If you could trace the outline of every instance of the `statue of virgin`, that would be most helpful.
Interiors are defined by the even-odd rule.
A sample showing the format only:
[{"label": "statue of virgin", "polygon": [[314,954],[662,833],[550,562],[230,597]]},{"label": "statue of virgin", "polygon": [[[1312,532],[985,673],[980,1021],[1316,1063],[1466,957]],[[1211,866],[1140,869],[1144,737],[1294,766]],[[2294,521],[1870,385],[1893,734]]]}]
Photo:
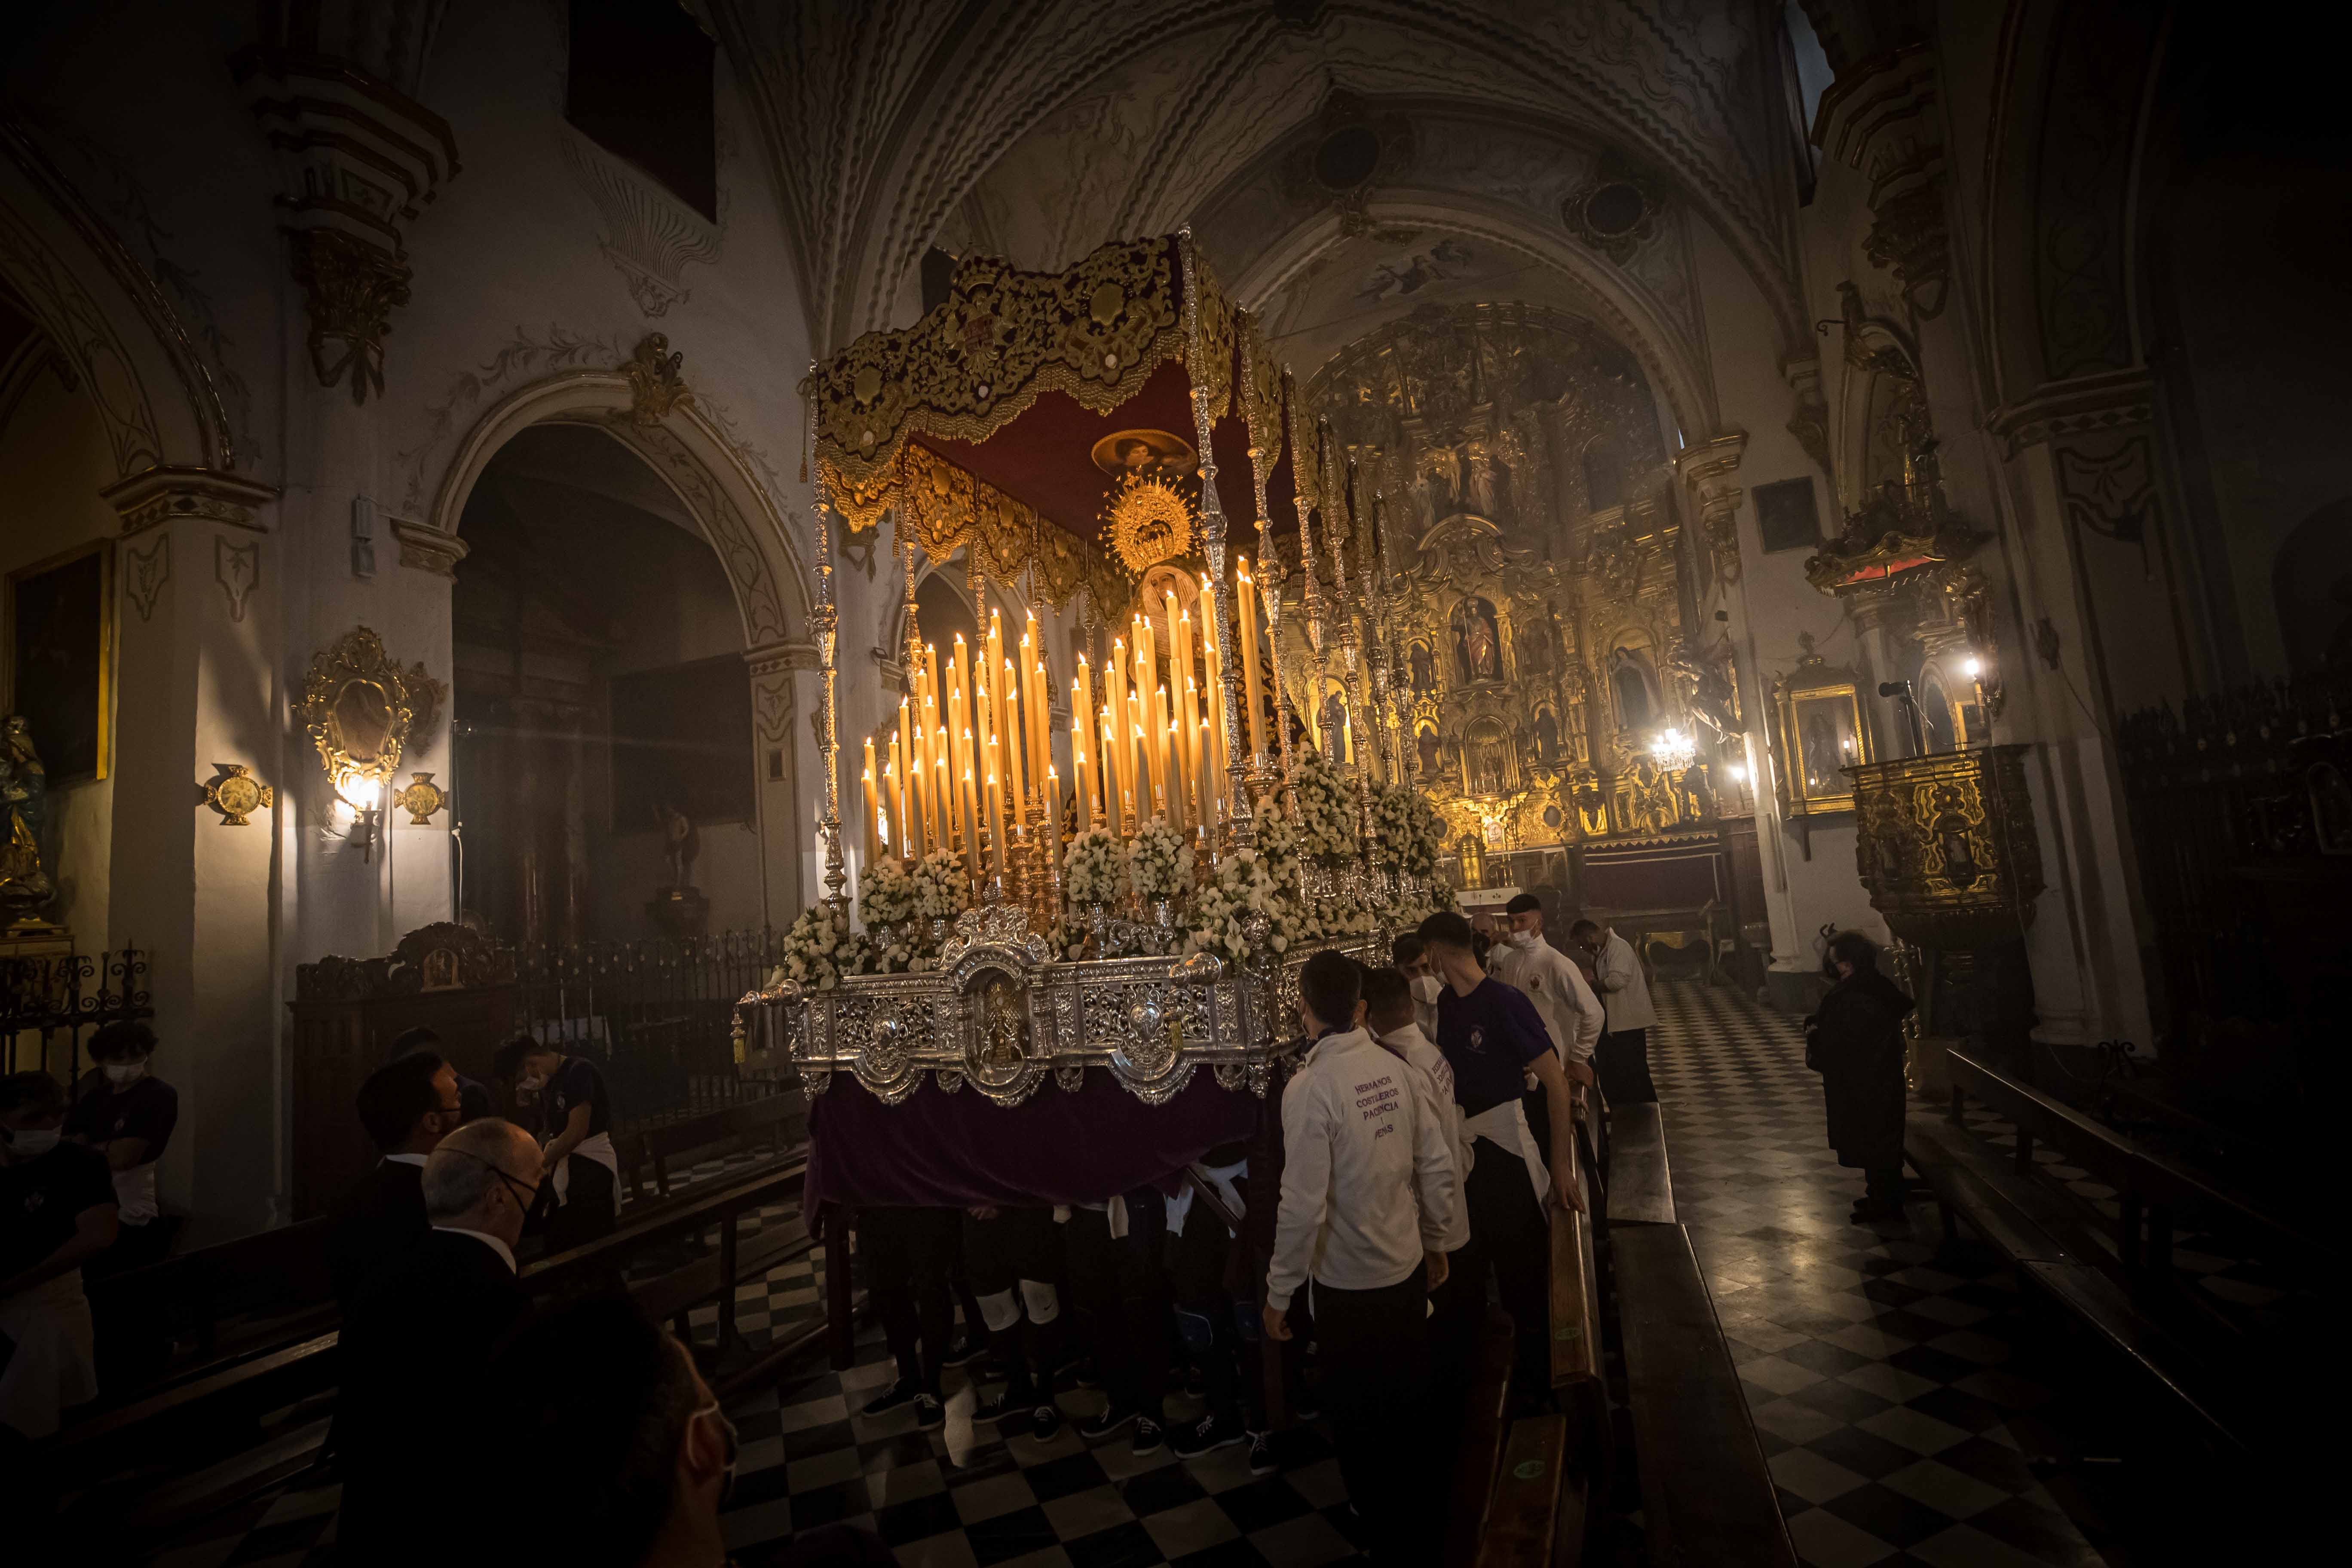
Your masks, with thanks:
[{"label": "statue of virgin", "polygon": [[21,715],[10,715],[0,728],[0,912],[11,925],[33,922],[55,896],[55,886],[42,864],[40,844],[47,818],[47,773],[32,741],[27,723]]}]

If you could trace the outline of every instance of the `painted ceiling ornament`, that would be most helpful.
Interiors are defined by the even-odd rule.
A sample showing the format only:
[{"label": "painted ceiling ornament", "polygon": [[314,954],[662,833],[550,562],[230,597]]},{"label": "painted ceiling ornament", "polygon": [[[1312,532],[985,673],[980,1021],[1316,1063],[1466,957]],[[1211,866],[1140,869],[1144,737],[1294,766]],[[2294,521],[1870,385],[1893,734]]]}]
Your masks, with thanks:
[{"label": "painted ceiling ornament", "polygon": [[655,332],[641,338],[631,357],[619,367],[630,383],[632,396],[630,423],[642,426],[656,426],[675,409],[693,405],[695,395],[684,383],[681,373],[683,352],[670,353],[666,334]]},{"label": "painted ceiling ornament", "polygon": [[1568,195],[1561,204],[1561,218],[1571,235],[1621,267],[1629,262],[1643,244],[1654,236],[1662,205],[1662,195],[1648,181],[1619,172],[1604,170],[1596,180]]}]

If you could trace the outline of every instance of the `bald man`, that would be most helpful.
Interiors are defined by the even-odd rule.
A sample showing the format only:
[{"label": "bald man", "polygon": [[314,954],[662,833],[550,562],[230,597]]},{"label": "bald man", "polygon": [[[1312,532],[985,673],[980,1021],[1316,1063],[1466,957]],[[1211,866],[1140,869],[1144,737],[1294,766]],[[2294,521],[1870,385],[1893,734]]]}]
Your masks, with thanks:
[{"label": "bald man", "polygon": [[518,1279],[513,1251],[542,1177],[541,1152],[531,1134],[506,1121],[484,1118],[443,1137],[425,1162],[421,1184],[429,1232],[363,1289],[342,1327],[337,1430],[345,1482],[337,1545],[341,1558],[361,1563],[427,1562],[457,1535],[446,1515],[451,1412],[465,1396],[481,1390],[493,1351],[523,1315],[527,1300]]}]

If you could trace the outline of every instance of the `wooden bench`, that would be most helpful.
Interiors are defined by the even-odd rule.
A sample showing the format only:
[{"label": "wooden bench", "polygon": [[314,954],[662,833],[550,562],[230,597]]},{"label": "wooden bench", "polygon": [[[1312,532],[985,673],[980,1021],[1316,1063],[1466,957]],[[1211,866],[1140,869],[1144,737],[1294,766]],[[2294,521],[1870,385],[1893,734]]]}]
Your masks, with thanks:
[{"label": "wooden bench", "polygon": [[1707,1565],[1793,1568],[1797,1562],[1739,1379],[1684,1226],[1632,1225],[1611,1233],[1620,1329],[1641,1486],[1649,1568]]},{"label": "wooden bench", "polygon": [[1676,1220],[1661,1106],[1656,1101],[1611,1106],[1606,1224],[1611,1226],[1631,1224],[1675,1224]]},{"label": "wooden bench", "polygon": [[644,1168],[650,1163],[656,1194],[666,1200],[670,1194],[670,1170],[674,1163],[690,1163],[709,1156],[764,1144],[778,1156],[805,1140],[806,1105],[802,1094],[795,1089],[740,1102],[691,1117],[631,1131],[614,1142],[633,1201],[644,1199]]}]

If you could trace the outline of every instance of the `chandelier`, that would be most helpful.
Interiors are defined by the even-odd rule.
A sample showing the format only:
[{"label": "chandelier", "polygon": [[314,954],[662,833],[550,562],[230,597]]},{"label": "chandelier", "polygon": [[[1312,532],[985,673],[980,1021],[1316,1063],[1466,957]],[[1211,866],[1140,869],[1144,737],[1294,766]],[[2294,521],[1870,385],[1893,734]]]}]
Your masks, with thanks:
[{"label": "chandelier", "polygon": [[1684,730],[1670,728],[1660,731],[1650,741],[1649,751],[1652,759],[1663,771],[1680,772],[1692,766],[1696,759],[1696,749],[1691,736]]}]

